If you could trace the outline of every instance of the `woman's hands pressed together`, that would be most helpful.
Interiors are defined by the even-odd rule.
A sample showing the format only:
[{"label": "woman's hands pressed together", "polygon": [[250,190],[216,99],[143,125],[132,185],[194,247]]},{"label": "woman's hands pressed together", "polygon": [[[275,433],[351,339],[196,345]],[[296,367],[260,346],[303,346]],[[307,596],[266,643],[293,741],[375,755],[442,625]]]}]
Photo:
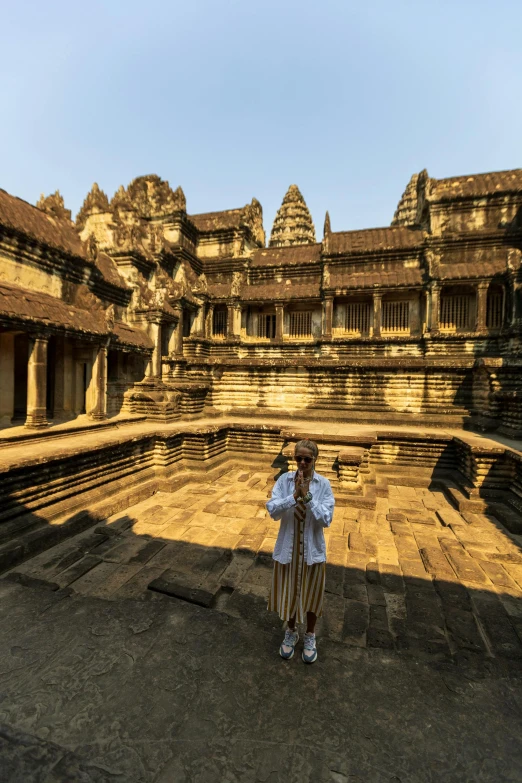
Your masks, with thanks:
[{"label": "woman's hands pressed together", "polygon": [[295,486],[294,497],[296,501],[301,497],[305,497],[308,492],[311,478],[310,477],[306,478],[304,475],[302,470],[298,470],[296,473],[295,482]]}]

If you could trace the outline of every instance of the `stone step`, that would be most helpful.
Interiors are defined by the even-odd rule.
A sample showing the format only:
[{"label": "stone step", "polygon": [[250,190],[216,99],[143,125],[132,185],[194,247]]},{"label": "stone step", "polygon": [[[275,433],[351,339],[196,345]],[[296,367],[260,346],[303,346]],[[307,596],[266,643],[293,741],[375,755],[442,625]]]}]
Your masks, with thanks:
[{"label": "stone step", "polygon": [[506,527],[509,532],[516,534],[522,533],[522,517],[520,513],[501,501],[474,496],[470,497],[466,489],[447,481],[443,487],[443,490],[447,497],[458,510],[460,512],[490,514]]},{"label": "stone step", "polygon": [[100,500],[99,493],[85,493],[83,503],[88,510],[81,510],[71,513],[71,509],[67,508],[60,514],[54,515],[51,523],[34,515],[29,515],[36,521],[34,525],[24,526],[24,517],[19,517],[14,523],[20,521],[21,526],[10,540],[0,546],[0,573],[57,544],[69,537],[77,534],[101,522],[109,516],[151,496],[157,490],[157,481],[143,483],[130,489],[124,482],[118,489],[114,487],[110,498]]},{"label": "stone step", "polygon": [[460,512],[483,513],[488,509],[489,504],[481,498],[470,499],[462,489],[456,486],[447,486],[445,493],[449,500],[457,507]]},{"label": "stone step", "polygon": [[372,465],[372,471],[375,476],[376,481],[378,476],[381,482],[386,481],[386,486],[396,484],[413,487],[425,488],[429,487],[433,480],[433,470],[430,468],[423,468],[403,467],[379,465]]},{"label": "stone step", "polygon": [[494,516],[506,527],[508,531],[514,534],[522,534],[522,515],[504,503],[497,502],[488,503],[488,512]]}]

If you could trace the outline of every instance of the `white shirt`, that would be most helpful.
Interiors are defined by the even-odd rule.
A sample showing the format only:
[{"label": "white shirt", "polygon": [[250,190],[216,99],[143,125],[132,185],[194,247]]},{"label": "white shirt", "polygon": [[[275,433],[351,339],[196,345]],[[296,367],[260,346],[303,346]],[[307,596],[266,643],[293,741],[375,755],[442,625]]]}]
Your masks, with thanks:
[{"label": "white shirt", "polygon": [[[312,495],[312,500],[306,504],[306,513],[304,527],[304,557],[308,566],[326,560],[326,547],[323,530],[331,524],[335,502],[330,483],[326,478],[314,472],[309,488]],[[294,497],[296,470],[281,475],[274,486],[271,499],[265,505],[272,519],[281,521],[280,528],[273,554],[273,559],[285,564],[291,562],[292,556],[294,532],[294,515],[296,504]]]}]

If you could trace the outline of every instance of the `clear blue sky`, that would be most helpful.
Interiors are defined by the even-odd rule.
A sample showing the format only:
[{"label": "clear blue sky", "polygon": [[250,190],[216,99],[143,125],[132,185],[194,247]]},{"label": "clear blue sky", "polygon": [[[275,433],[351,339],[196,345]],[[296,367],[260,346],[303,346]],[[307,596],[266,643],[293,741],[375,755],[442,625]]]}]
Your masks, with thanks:
[{"label": "clear blue sky", "polygon": [[410,175],[424,168],[435,178],[522,167],[522,0],[176,0],[92,0],[83,3],[76,0],[3,0],[0,29],[1,97],[0,146],[0,187],[33,203],[41,194],[59,190],[75,216],[94,180],[111,196],[118,186],[141,174],[155,173],[184,190],[189,214],[238,207],[257,197],[263,205],[266,234],[289,184],[296,182],[304,195],[321,239],[325,209],[330,211],[333,231],[388,225]]}]

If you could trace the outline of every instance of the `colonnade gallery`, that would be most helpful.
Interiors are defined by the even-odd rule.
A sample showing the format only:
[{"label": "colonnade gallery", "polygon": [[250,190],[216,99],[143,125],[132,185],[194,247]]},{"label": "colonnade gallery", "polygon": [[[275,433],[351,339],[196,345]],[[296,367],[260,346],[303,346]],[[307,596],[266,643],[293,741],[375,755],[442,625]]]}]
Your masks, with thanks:
[{"label": "colonnade gallery", "polygon": [[303,196],[294,184],[287,190],[266,243],[261,204],[254,198],[244,207],[203,214],[188,214],[184,192],[155,175],[139,177],[109,198],[95,183],[74,222],[59,193],[41,198],[36,207],[0,189],[0,423],[2,427],[50,428],[64,422],[141,416],[167,422],[186,416],[299,412],[345,420],[472,424],[518,437],[522,432],[521,327],[522,169],[436,180],[425,171],[411,177],[389,227],[334,232],[327,212],[320,242]]}]

